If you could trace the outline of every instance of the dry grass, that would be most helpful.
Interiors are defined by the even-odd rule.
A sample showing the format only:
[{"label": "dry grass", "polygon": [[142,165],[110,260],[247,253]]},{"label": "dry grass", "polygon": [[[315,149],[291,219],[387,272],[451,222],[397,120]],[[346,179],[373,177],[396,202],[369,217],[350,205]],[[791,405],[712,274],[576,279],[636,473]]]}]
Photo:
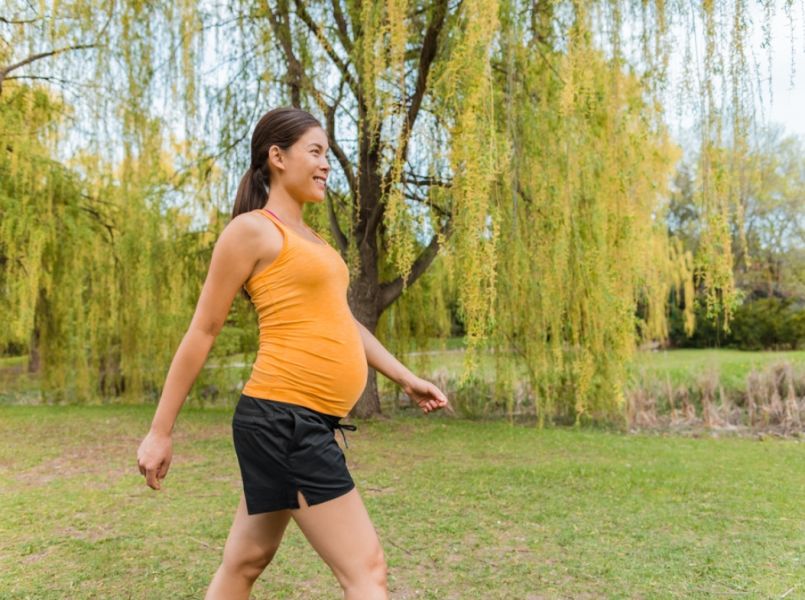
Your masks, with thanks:
[{"label": "dry grass", "polygon": [[697,430],[704,429],[716,432],[767,433],[783,436],[798,436],[805,433],[805,372],[787,360],[761,369],[752,370],[747,374],[745,390],[728,390],[720,383],[718,371],[711,370],[697,377],[693,385],[673,385],[667,377],[665,381],[643,380],[627,394],[627,411],[628,424],[632,430]]}]

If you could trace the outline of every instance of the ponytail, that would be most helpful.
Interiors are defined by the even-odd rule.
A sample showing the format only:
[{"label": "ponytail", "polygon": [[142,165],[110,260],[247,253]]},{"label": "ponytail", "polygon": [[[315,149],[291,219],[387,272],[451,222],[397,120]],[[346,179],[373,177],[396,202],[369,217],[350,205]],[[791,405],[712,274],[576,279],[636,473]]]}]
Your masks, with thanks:
[{"label": "ponytail", "polygon": [[[236,197],[231,217],[233,219],[240,214],[264,207],[267,201],[267,183],[264,169],[268,166],[255,168],[250,167],[242,177],[236,195]],[[240,291],[245,299],[251,301],[251,297],[243,286]]]},{"label": "ponytail", "polygon": [[250,167],[242,177],[237,190],[236,197],[231,216],[234,219],[237,215],[257,209],[263,208],[267,201],[268,196],[267,185],[268,183],[265,171],[268,165],[264,164],[256,168]]}]

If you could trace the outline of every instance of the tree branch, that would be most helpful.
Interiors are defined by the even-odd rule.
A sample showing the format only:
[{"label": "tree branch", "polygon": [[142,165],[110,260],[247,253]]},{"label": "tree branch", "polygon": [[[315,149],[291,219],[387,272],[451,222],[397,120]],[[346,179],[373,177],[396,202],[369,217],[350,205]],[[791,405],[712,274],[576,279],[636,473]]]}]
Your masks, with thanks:
[{"label": "tree branch", "polygon": [[[419,58],[416,83],[414,93],[408,108],[397,143],[399,154],[405,161],[411,131],[417,118],[427,86],[427,78],[438,48],[438,38],[444,24],[449,0],[438,0],[435,4],[432,18],[425,34]],[[382,218],[385,207],[385,203],[381,199],[373,209],[367,224],[367,231],[373,231]],[[387,189],[391,183],[393,168],[392,164],[383,176],[381,182],[381,189]]]},{"label": "tree branch", "polygon": [[[406,157],[410,134],[418,115],[427,86],[427,79],[438,49],[438,38],[444,25],[447,9],[448,0],[439,0],[434,6],[434,12],[425,34],[420,54],[417,72],[417,78],[414,91],[397,143],[398,147],[401,147],[400,155]],[[391,177],[391,167],[384,177],[384,182],[388,183]]]},{"label": "tree branch", "polygon": [[[300,63],[294,53],[290,31],[287,19],[281,20],[272,10],[268,1],[264,2],[266,12],[273,31],[279,42],[288,63],[287,69],[288,83],[291,93],[291,103],[294,107],[301,108],[301,78],[302,68]],[[281,0],[280,12],[287,15],[287,4],[285,0]]]},{"label": "tree branch", "polygon": [[452,186],[452,182],[439,179],[429,176],[424,176],[409,172],[405,172],[402,177],[402,182],[417,185],[422,185],[443,187],[448,188]]},{"label": "tree branch", "polygon": [[69,51],[74,50],[93,48],[97,47],[97,44],[79,44],[32,55],[18,62],[5,67],[0,67],[0,95],[2,92],[2,85],[7,75],[15,70],[38,60],[49,57]]},{"label": "tree branch", "polygon": [[439,215],[450,218],[450,212],[437,204],[434,203],[427,198],[413,192],[406,190],[404,194],[407,199],[413,200],[420,203],[432,207]]},{"label": "tree branch", "polygon": [[340,251],[344,255],[346,255],[348,247],[347,240],[338,223],[334,208],[333,199],[335,193],[328,189],[326,194],[328,214],[331,232],[333,233]]},{"label": "tree branch", "polygon": [[[414,262],[408,280],[408,285],[412,285],[428,268],[437,254],[440,246],[437,235],[433,235],[428,245],[420,254]],[[378,302],[378,314],[381,313],[401,295],[403,287],[403,281],[401,275],[394,279],[394,280],[380,284],[380,288]],[[440,229],[448,240],[452,233],[452,220],[448,219],[445,225]]]},{"label": "tree branch", "polygon": [[339,39],[342,45],[349,55],[351,55],[353,50],[353,43],[349,36],[347,24],[344,17],[339,0],[332,0],[333,13],[336,22]]},{"label": "tree branch", "polygon": [[325,113],[326,117],[326,124],[331,147],[347,179],[351,194],[355,197],[357,196],[357,181],[353,171],[352,166],[346,154],[340,146],[335,140],[335,112],[341,101],[343,90],[344,79],[339,86],[338,96],[331,107],[325,103],[326,109]]},{"label": "tree branch", "polygon": [[0,22],[12,25],[30,24],[41,20],[41,17],[34,18],[28,19],[8,19],[4,17],[0,16]]},{"label": "tree branch", "polygon": [[321,44],[325,51],[341,72],[356,97],[360,97],[361,91],[358,84],[349,71],[348,64],[339,57],[319,26],[314,22],[305,8],[304,3],[300,0],[294,0],[298,15]]}]

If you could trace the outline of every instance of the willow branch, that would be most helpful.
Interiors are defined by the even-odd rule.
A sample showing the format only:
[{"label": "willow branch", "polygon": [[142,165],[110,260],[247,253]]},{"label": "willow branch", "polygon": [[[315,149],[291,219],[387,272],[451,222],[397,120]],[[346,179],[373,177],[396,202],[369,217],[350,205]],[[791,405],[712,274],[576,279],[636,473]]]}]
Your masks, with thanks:
[{"label": "willow branch", "polygon": [[[419,58],[417,73],[417,78],[413,95],[406,114],[396,146],[399,150],[399,155],[405,159],[411,131],[417,118],[427,86],[427,79],[438,49],[438,37],[444,25],[448,4],[447,0],[440,0],[434,6],[434,12],[425,34]],[[380,201],[373,209],[368,222],[367,231],[373,231],[382,218],[386,202]],[[387,189],[391,183],[393,168],[393,164],[387,170],[382,179],[381,189]]]},{"label": "willow branch", "polygon": [[338,55],[322,30],[313,20],[305,8],[304,3],[300,0],[294,0],[296,5],[297,13],[300,18],[307,26],[321,44],[327,54],[340,71],[357,98],[360,94],[360,90],[358,84],[349,71],[348,64],[342,59]]},{"label": "willow branch", "polygon": [[352,55],[353,47],[353,43],[349,36],[347,24],[340,4],[340,0],[332,0],[333,13],[337,26],[337,30],[340,42],[348,54]]},{"label": "willow branch", "polygon": [[69,51],[83,49],[94,48],[98,46],[97,44],[81,44],[55,49],[50,51],[34,54],[18,62],[5,67],[0,67],[0,93],[2,93],[2,85],[7,75],[17,69],[41,59],[57,55]]},{"label": "willow branch", "polygon": [[[438,253],[440,246],[438,235],[434,234],[429,243],[413,263],[411,271],[408,278],[408,285],[412,285],[422,274],[424,274]],[[380,284],[380,288],[378,301],[379,305],[378,307],[380,314],[401,295],[403,287],[403,280],[400,275],[392,281]],[[448,239],[452,233],[452,222],[449,218],[446,223],[441,229],[441,233]]]}]

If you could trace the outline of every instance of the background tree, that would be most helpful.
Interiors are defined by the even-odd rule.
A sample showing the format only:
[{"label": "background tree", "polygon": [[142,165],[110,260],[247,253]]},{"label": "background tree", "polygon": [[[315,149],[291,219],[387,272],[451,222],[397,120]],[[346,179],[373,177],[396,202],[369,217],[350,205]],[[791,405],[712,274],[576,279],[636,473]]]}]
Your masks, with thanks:
[{"label": "background tree", "polygon": [[[177,165],[184,149],[178,144],[169,150],[161,123],[138,105],[137,81],[132,81],[127,94],[120,92],[118,73],[129,71],[125,54],[133,48],[125,43],[130,15],[116,6],[98,7],[96,3],[76,2],[47,6],[20,4],[0,20],[0,73],[2,80],[0,105],[0,309],[6,318],[0,332],[0,349],[16,354],[27,353],[29,371],[41,371],[41,394],[47,402],[75,402],[127,394],[129,398],[156,397],[166,366],[186,324],[187,308],[195,301],[211,239],[189,233],[190,218],[174,199],[192,177],[177,178]],[[120,124],[103,111],[108,108],[124,114]],[[133,101],[136,110],[117,101],[118,97]]]},{"label": "background tree", "polygon": [[[798,324],[801,319],[795,312],[805,304],[805,287],[802,280],[805,239],[803,224],[805,189],[802,141],[795,136],[785,136],[779,127],[760,128],[747,141],[747,148],[740,156],[730,147],[723,151],[735,165],[733,172],[741,185],[735,187],[738,201],[733,210],[742,217],[731,216],[730,223],[731,248],[735,248],[733,269],[736,285],[743,299],[735,314],[737,331],[722,332],[721,312],[713,323],[705,322],[705,308],[693,303],[700,325],[693,336],[689,337],[677,327],[673,327],[671,342],[677,346],[708,347],[725,345],[746,349],[761,349],[794,348],[805,335]],[[693,192],[696,186],[695,172],[684,162],[676,173],[674,190],[671,196],[668,221],[671,234],[683,241],[686,248],[695,253],[699,245],[701,224]]]},{"label": "background tree", "polygon": [[[78,122],[95,124],[93,156],[103,156],[100,140],[116,154],[108,165],[78,171],[85,184],[96,190],[107,173],[122,206],[140,205],[153,219],[131,219],[154,228],[174,209],[210,225],[205,240],[213,239],[222,223],[211,216],[230,209],[233,184],[246,166],[247,138],[258,116],[276,104],[294,104],[318,113],[329,132],[336,168],[324,206],[310,207],[309,219],[324,227],[352,269],[350,303],[357,317],[391,346],[446,328],[445,309],[454,302],[468,341],[463,382],[476,378],[478,353],[489,348],[513,348],[528,368],[541,422],[555,414],[578,422],[585,415],[618,415],[625,364],[639,339],[667,336],[665,307],[672,288],[689,298],[695,273],[701,283],[709,317],[721,310],[727,327],[736,302],[728,219],[737,199],[732,169],[744,158],[750,105],[747,6],[742,0],[704,3],[694,11],[682,5],[499,0],[357,3],[347,0],[305,3],[278,0],[217,5],[183,2],[160,5],[123,2],[99,11],[80,3],[56,6],[42,22],[60,35],[95,29],[103,34],[90,71],[106,88],[79,106],[100,110],[105,118]],[[665,129],[662,99],[672,49],[691,54],[700,31],[704,49],[700,73],[685,73],[701,136],[693,195],[702,224],[695,256],[669,237],[663,223],[668,183],[678,154]],[[159,319],[145,313],[164,310],[145,292],[118,326],[132,390],[160,377],[145,374],[160,357],[145,352],[150,343],[173,348],[168,338],[150,339]],[[154,244],[126,244],[146,261],[132,274],[120,272],[117,286],[139,285],[157,295],[163,277],[192,296],[194,280],[149,268]],[[373,372],[355,413],[365,416],[379,411]],[[20,2],[13,20],[41,18]],[[197,251],[168,245],[180,264]],[[441,278],[404,295],[413,283],[437,272]],[[725,132],[729,131],[738,161],[723,153]],[[497,375],[507,387],[514,371],[503,365]],[[180,238],[168,228],[152,239]],[[60,20],[64,10],[74,10],[75,20]],[[686,328],[692,327],[692,309],[686,308]],[[32,46],[41,38],[20,33]],[[690,56],[685,68],[695,69],[698,63]],[[182,300],[176,316],[192,304]]]}]

